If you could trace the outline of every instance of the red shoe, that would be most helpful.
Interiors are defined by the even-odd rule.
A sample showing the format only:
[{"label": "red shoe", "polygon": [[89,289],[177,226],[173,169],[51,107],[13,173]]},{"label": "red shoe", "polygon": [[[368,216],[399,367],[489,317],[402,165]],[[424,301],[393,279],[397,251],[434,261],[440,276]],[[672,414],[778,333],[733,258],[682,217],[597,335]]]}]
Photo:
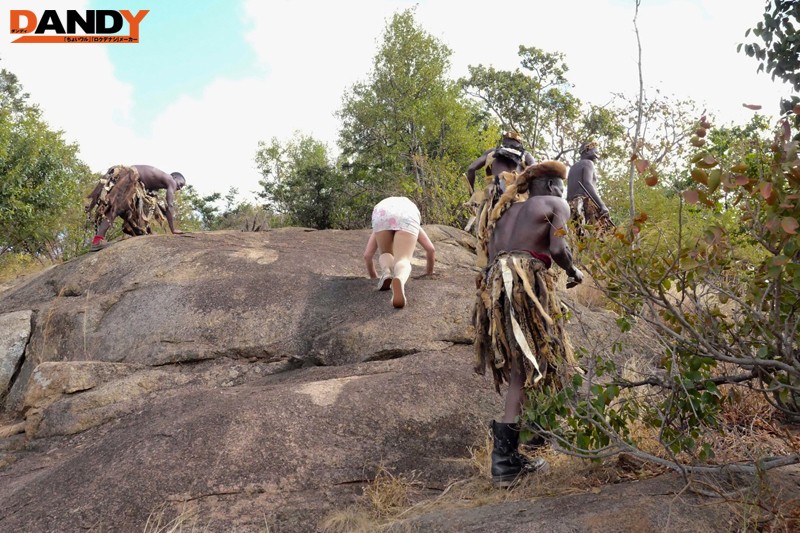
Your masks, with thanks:
[{"label": "red shoe", "polygon": [[95,242],[93,241],[90,247],[90,252],[95,252],[100,250],[108,246],[108,242],[103,238],[104,239],[100,239]]}]

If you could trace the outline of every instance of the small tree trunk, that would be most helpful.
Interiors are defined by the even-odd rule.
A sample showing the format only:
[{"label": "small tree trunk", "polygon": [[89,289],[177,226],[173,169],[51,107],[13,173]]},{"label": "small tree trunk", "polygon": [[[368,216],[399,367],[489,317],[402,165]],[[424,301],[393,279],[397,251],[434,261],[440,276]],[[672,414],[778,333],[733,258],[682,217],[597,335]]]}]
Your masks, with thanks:
[{"label": "small tree trunk", "polygon": [[632,143],[632,153],[630,165],[629,184],[629,213],[632,222],[636,216],[634,194],[634,182],[636,175],[635,161],[639,156],[639,145],[643,112],[643,95],[644,91],[643,86],[642,63],[642,50],[637,21],[638,17],[638,12],[641,0],[635,0],[635,15],[633,21],[637,41],[638,53],[638,58],[637,62],[639,79],[639,93],[637,101],[637,117],[635,133]]}]

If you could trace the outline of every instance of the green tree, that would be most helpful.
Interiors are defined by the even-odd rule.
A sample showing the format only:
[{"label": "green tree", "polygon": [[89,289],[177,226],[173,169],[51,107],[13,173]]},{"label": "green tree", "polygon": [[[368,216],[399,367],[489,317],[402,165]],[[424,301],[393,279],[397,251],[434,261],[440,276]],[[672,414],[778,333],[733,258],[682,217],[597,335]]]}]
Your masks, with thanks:
[{"label": "green tree", "polygon": [[200,196],[192,185],[187,185],[176,195],[177,203],[178,225],[181,229],[189,231],[196,230],[204,230],[206,231],[215,229],[216,224],[219,217],[219,208],[214,204],[221,199],[221,194],[217,192],[204,196]]},{"label": "green tree", "polygon": [[772,75],[772,79],[778,78],[791,85],[795,92],[800,91],[800,18],[800,2],[796,0],[767,0],[765,4],[765,10],[762,21],[758,22],[755,28],[748,29],[745,34],[745,38],[751,33],[758,38],[757,42],[737,45],[740,52],[743,46],[745,51],[748,56],[756,58],[759,63],[758,72],[765,71]]},{"label": "green tree", "polygon": [[286,216],[288,224],[324,229],[337,226],[337,208],[346,209],[342,191],[343,180],[329,159],[327,148],[325,144],[308,136],[298,134],[284,146],[274,137],[269,145],[260,141],[255,163],[264,178],[258,182],[264,189],[258,193],[267,203],[267,209]]},{"label": "green tree", "polygon": [[2,70],[0,74],[0,255],[11,252],[28,254],[35,257],[57,260],[75,253],[81,246],[86,228],[82,222],[82,195],[94,177],[87,167],[77,157],[78,146],[64,142],[61,132],[52,131],[42,119],[38,107],[27,102],[28,97],[12,73]]},{"label": "green tree", "polygon": [[589,140],[593,140],[598,143],[601,153],[601,159],[598,164],[603,172],[607,171],[614,162],[624,158],[625,150],[623,145],[626,131],[617,114],[617,110],[611,107],[590,104],[583,106],[578,119],[572,123],[572,127],[568,134],[560,144],[557,151],[553,150],[555,154],[554,159],[566,159],[569,164],[573,164],[579,157],[577,150],[581,143]]},{"label": "green tree", "polygon": [[569,85],[566,75],[568,68],[561,53],[549,53],[534,47],[519,46],[519,53],[522,70],[504,71],[481,65],[469,67],[469,76],[459,81],[465,93],[479,102],[483,109],[500,123],[504,129],[514,129],[522,136],[535,159],[562,159],[572,163],[577,156],[575,152],[581,143],[589,139],[599,142],[602,147],[605,159],[619,154],[617,147],[620,143],[624,130],[612,109],[594,105],[584,105],[569,90]]},{"label": "green tree", "polygon": [[557,102],[561,103],[561,110],[574,115],[574,106],[563,89],[567,86],[566,73],[568,69],[561,53],[548,53],[538,48],[519,46],[519,54],[524,72],[517,68],[514,72],[497,70],[493,67],[469,66],[469,76],[460,82],[467,94],[479,100],[499,120],[503,127],[513,129],[521,135],[534,156],[541,156],[546,146],[543,133],[556,111],[551,105]]},{"label": "green tree", "polygon": [[446,46],[417,26],[412,9],[394,15],[387,25],[368,80],[354,85],[345,96],[339,115],[342,121],[339,142],[342,153],[342,167],[349,175],[352,195],[366,223],[373,205],[383,197],[398,194],[409,196],[417,203],[426,222],[456,223],[467,214],[460,211],[461,204],[467,199],[467,188],[460,176],[471,161],[485,149],[480,111],[474,106],[461,100],[459,87],[447,77],[451,52]]}]

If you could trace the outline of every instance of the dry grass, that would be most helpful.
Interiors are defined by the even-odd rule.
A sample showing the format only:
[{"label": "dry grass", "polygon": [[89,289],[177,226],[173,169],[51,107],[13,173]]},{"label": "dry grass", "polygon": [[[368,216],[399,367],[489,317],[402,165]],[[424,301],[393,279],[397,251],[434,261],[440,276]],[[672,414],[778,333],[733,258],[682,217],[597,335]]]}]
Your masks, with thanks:
[{"label": "dry grass", "polygon": [[786,455],[800,452],[800,429],[797,425],[787,424],[767,401],[762,394],[755,391],[729,386],[720,389],[727,394],[730,401],[726,402],[723,408],[721,417],[723,426],[713,442],[715,457],[718,462],[753,461],[760,457],[775,455]]},{"label": "dry grass", "polygon": [[149,514],[143,533],[171,533],[200,532],[206,530],[198,525],[198,513],[196,509],[191,509],[184,506],[175,518],[171,519],[166,518],[170,515],[171,507],[169,504],[163,504]]},{"label": "dry grass", "polygon": [[409,505],[411,501],[411,493],[421,485],[416,479],[417,475],[414,471],[408,476],[396,476],[381,465],[372,483],[365,488],[364,495],[375,515],[380,518],[391,516]]},{"label": "dry grass", "polygon": [[8,253],[0,256],[0,293],[12,287],[21,282],[25,279],[51,266],[49,262],[43,262],[37,261],[25,255]]},{"label": "dry grass", "polygon": [[374,532],[379,526],[374,517],[368,510],[359,505],[355,505],[347,509],[330,514],[326,518],[320,525],[321,531],[325,533],[365,533]]},{"label": "dry grass", "polygon": [[470,456],[468,461],[474,472],[472,476],[452,483],[436,497],[424,499],[415,498],[422,487],[416,475],[409,478],[393,475],[382,467],[373,482],[365,488],[362,498],[351,507],[329,515],[320,527],[326,533],[365,532],[379,531],[389,525],[417,516],[438,511],[478,507],[543,497],[559,496],[589,492],[598,492],[603,485],[653,476],[661,472],[651,469],[645,464],[614,460],[599,464],[555,453],[548,449],[538,454],[551,464],[548,472],[524,477],[509,489],[498,489],[493,487],[490,476],[492,440],[489,430],[485,436],[478,445],[469,448]]},{"label": "dry grass", "polygon": [[[597,310],[606,309],[609,305],[609,301],[602,289],[594,279],[588,272],[583,272],[584,278],[582,283],[569,290],[569,293],[575,301],[591,310]],[[566,291],[566,281],[564,281],[563,287]],[[566,280],[566,274],[564,273],[564,279]]]},{"label": "dry grass", "polygon": [[476,475],[481,475],[487,473],[487,465],[491,465],[491,454],[493,443],[492,437],[490,432],[487,432],[482,442],[474,446],[469,447],[468,451],[470,455],[469,463]]},{"label": "dry grass", "polygon": [[387,523],[412,506],[414,495],[421,488],[421,484],[417,479],[417,475],[414,471],[409,475],[395,475],[383,465],[380,465],[374,479],[364,488],[362,498],[351,507],[328,515],[320,526],[321,530],[326,533],[342,533],[375,531],[383,523]]},{"label": "dry grass", "polygon": [[[475,446],[469,448],[470,456],[467,460],[473,472],[470,477],[454,482],[433,498],[419,498],[423,487],[416,475],[405,477],[381,468],[372,483],[365,488],[361,499],[349,508],[330,515],[321,526],[325,533],[374,532],[416,516],[441,511],[501,504],[506,502],[589,493],[599,493],[604,485],[647,479],[663,474],[667,469],[626,454],[600,462],[593,462],[557,453],[547,448],[537,454],[547,460],[550,465],[548,472],[523,477],[509,489],[497,489],[492,486],[490,475],[492,440],[489,430]],[[779,438],[782,428],[766,414],[764,402],[754,396],[726,415],[732,420],[748,420],[747,434],[740,427],[736,433],[728,429],[715,440],[715,450],[719,459],[740,460],[755,452],[780,451],[780,442],[787,442],[787,438]],[[722,503],[730,506],[732,514],[742,526],[741,531],[795,531],[794,527],[800,524],[800,499],[792,495],[771,493],[769,486],[744,494],[738,499],[727,496]],[[632,429],[642,450],[657,456],[666,456],[656,431],[643,425]],[[796,429],[790,441],[797,445],[800,440]],[[641,369],[632,364],[633,372]]]}]

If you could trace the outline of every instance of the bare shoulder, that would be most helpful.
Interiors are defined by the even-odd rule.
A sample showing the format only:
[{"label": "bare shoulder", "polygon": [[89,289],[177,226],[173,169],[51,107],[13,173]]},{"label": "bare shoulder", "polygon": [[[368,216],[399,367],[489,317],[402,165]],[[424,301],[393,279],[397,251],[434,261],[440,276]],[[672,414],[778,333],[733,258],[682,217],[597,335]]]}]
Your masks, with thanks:
[{"label": "bare shoulder", "polygon": [[571,168],[579,170],[585,168],[587,165],[587,163],[591,163],[591,161],[587,159],[581,159],[573,164]]},{"label": "bare shoulder", "polygon": [[554,212],[559,213],[564,212],[569,213],[570,209],[569,204],[564,198],[555,196],[546,197],[548,204]]},{"label": "bare shoulder", "polygon": [[162,170],[150,165],[134,165],[138,172],[139,172],[140,176],[144,176],[162,178],[168,177],[171,178],[171,176]]},{"label": "bare shoulder", "polygon": [[132,166],[141,174],[153,173],[152,172],[156,168],[150,165],[143,165],[137,164]]},{"label": "bare shoulder", "polygon": [[554,196],[532,196],[520,205],[521,211],[526,217],[537,218],[546,218],[556,214],[560,214],[564,212],[564,208],[569,213],[569,205],[563,198]]},{"label": "bare shoulder", "polygon": [[559,196],[545,195],[538,196],[533,196],[528,199],[526,203],[530,203],[539,207],[544,206],[556,207],[563,206],[568,206],[567,201],[563,198]]}]

